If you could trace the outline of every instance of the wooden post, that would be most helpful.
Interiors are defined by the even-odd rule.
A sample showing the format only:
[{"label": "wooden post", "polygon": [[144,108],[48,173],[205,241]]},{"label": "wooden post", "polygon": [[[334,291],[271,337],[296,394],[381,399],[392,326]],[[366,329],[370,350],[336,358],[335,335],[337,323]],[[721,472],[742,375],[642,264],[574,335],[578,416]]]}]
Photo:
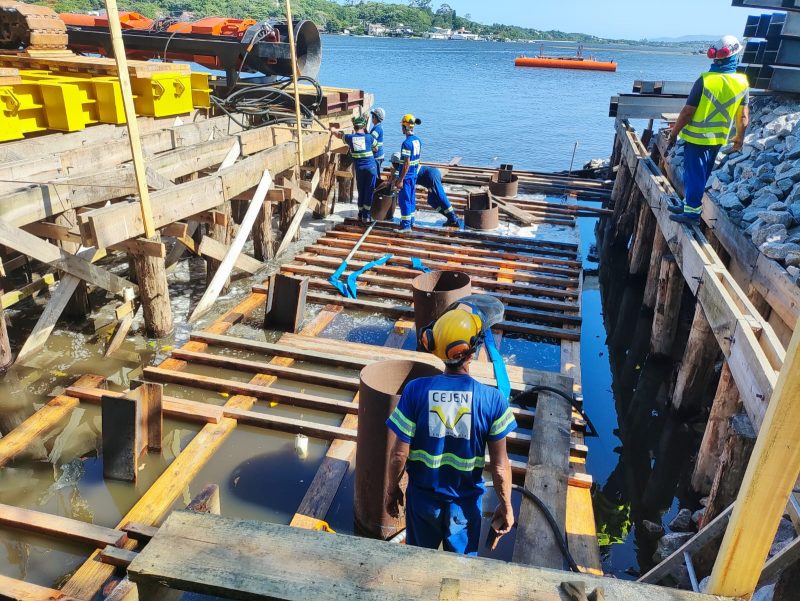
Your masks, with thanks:
[{"label": "wooden post", "polygon": [[347,155],[341,154],[343,155],[339,155],[339,171],[349,173],[349,177],[337,176],[338,181],[337,202],[342,203],[353,203],[353,189],[354,179],[352,175],[353,167],[352,159]]},{"label": "wooden post", "polygon": [[665,238],[660,229],[656,227],[653,243],[653,247],[650,254],[650,261],[647,274],[645,290],[643,298],[643,306],[652,311],[655,307],[658,289],[659,276],[663,257],[667,251],[667,243]]},{"label": "wooden post", "polygon": [[718,386],[695,465],[692,477],[692,488],[702,495],[706,495],[710,492],[713,481],[718,468],[721,454],[725,445],[725,438],[727,434],[729,419],[741,411],[742,404],[739,393],[727,362],[724,362]]},{"label": "wooden post", "polygon": [[[215,210],[228,216],[228,223],[223,225],[215,223],[208,226],[208,236],[226,247],[230,245],[232,234],[232,209],[230,201],[225,203]],[[207,258],[207,282],[211,281],[219,268],[220,262],[211,258]],[[230,279],[228,278],[223,287],[223,291],[227,290],[230,284]]]},{"label": "wooden post", "polygon": [[127,63],[127,59],[122,38],[121,28],[116,0],[105,0],[106,9],[114,56],[117,66],[118,74],[134,168],[137,189],[140,199],[141,211],[146,238],[152,238],[156,233],[150,202],[146,171],[139,134],[138,125]]},{"label": "wooden post", "polygon": [[313,214],[315,218],[323,218],[329,216],[333,212],[335,201],[335,186],[336,180],[335,173],[338,168],[338,160],[339,154],[326,153],[319,158],[319,166],[321,175],[320,184],[315,192],[314,196],[318,203]]},{"label": "wooden post", "polygon": [[101,401],[103,472],[104,478],[122,480],[135,482],[138,474],[138,461],[142,447],[140,423],[140,404],[138,399],[133,398],[102,396]]},{"label": "wooden post", "polygon": [[163,385],[158,383],[140,381],[136,382],[135,391],[140,401],[140,418],[143,446],[149,450],[161,451],[163,436]]},{"label": "wooden post", "polygon": [[694,316],[687,344],[680,365],[672,397],[672,404],[675,409],[681,412],[695,412],[702,408],[703,396],[713,375],[715,359],[721,352],[715,336],[708,322],[700,302],[697,302]]},{"label": "wooden post", "polygon": [[253,231],[253,240],[254,254],[255,258],[261,261],[268,261],[275,257],[275,245],[273,229],[273,203],[267,200],[263,203],[255,224]]},{"label": "wooden post", "polygon": [[730,522],[707,589],[710,594],[734,596],[747,596],[753,592],[800,469],[800,352],[800,328],[795,328],[777,383],[759,431],[758,438],[740,490]]},{"label": "wooden post", "polygon": [[[142,303],[145,326],[148,336],[156,338],[162,338],[170,334],[173,328],[173,320],[166,274],[165,259],[138,254],[132,256],[139,284],[139,292]],[[154,239],[160,239],[157,235]]]},{"label": "wooden post", "polygon": [[265,329],[272,328],[294,333],[298,332],[303,321],[305,310],[309,278],[293,276],[278,273],[270,277],[268,298],[264,324]]},{"label": "wooden post", "polygon": [[298,71],[293,22],[292,18],[291,1],[285,0],[286,13],[287,19],[287,29],[289,40],[289,47],[291,55],[292,73],[294,99],[295,107],[297,146],[297,171],[298,177],[303,163],[302,119],[298,83],[299,72]]},{"label": "wooden post", "polygon": [[678,315],[680,308],[684,282],[676,260],[671,254],[662,259],[661,268],[659,276],[657,298],[654,310],[654,317],[651,338],[651,352],[658,355],[671,356],[673,344],[677,328]]},{"label": "wooden post", "polygon": [[634,239],[629,252],[629,275],[636,277],[642,277],[646,276],[649,266],[649,261],[654,241],[655,232],[657,221],[645,198],[642,198],[642,204],[634,235]]},{"label": "wooden post", "polygon": [[743,413],[732,417],[728,421],[727,438],[724,449],[721,455],[717,472],[710,491],[708,504],[703,519],[703,524],[710,522],[736,500],[749,461],[756,441],[756,433],[752,424],[746,414]]},{"label": "wooden post", "polygon": [[610,242],[614,246],[624,249],[628,249],[628,244],[633,231],[634,226],[637,220],[637,215],[640,210],[645,210],[650,211],[643,194],[633,179],[629,195],[625,207],[616,223],[614,230],[614,234]]}]

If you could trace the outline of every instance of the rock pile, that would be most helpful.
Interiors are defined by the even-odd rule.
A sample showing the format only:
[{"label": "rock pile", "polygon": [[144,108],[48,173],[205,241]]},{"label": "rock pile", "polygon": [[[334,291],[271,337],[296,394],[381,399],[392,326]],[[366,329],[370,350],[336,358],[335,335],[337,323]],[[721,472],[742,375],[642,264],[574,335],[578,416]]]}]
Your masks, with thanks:
[{"label": "rock pile", "polygon": [[[770,97],[756,99],[751,108],[751,121],[741,152],[732,152],[732,145],[725,146],[720,153],[719,162],[708,183],[708,193],[728,214],[731,220],[742,228],[764,255],[783,264],[796,281],[800,278],[800,102]],[[683,152],[680,146],[670,160],[676,176],[682,172]]]}]

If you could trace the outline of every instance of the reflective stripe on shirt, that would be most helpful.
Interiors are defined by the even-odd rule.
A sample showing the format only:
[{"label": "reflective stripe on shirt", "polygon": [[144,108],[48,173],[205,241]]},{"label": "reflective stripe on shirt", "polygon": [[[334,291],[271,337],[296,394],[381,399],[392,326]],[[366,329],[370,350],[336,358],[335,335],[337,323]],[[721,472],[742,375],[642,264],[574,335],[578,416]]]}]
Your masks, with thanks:
[{"label": "reflective stripe on shirt", "polygon": [[408,460],[422,463],[431,469],[437,469],[443,466],[448,466],[460,471],[469,472],[485,466],[485,457],[481,457],[463,458],[451,453],[445,453],[438,455],[432,455],[420,449],[415,449],[410,452]]}]

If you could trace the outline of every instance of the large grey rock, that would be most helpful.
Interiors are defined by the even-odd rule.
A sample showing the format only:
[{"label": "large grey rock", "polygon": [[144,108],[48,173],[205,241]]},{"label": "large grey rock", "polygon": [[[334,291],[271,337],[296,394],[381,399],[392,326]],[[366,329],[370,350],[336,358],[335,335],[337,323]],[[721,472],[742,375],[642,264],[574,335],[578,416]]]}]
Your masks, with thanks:
[{"label": "large grey rock", "polygon": [[796,226],[788,230],[788,234],[786,242],[795,243],[800,243],[800,226]]},{"label": "large grey rock", "polygon": [[800,268],[799,268],[795,266],[791,266],[787,267],[787,272],[792,279],[797,283],[798,279],[800,279]]},{"label": "large grey rock", "polygon": [[787,150],[785,154],[785,158],[791,160],[800,159],[800,140],[789,146],[787,143]]},{"label": "large grey rock", "polygon": [[727,193],[720,196],[717,202],[722,207],[728,210],[743,210],[744,206],[741,202],[739,196],[735,193]]},{"label": "large grey rock", "polygon": [[[781,224],[787,228],[793,223],[793,216],[787,211],[778,211],[768,210],[760,213],[758,216],[764,223],[771,224]],[[773,203],[773,206],[778,203]]]},{"label": "large grey rock", "polygon": [[793,188],[795,182],[790,178],[785,178],[775,181],[775,187],[781,192],[775,194],[781,197],[786,197]]},{"label": "large grey rock", "polygon": [[660,523],[653,522],[649,520],[643,520],[642,525],[645,535],[652,540],[657,540],[664,536],[665,530]]},{"label": "large grey rock", "polygon": [[767,257],[774,260],[783,261],[787,256],[789,252],[800,251],[800,245],[789,243],[784,243],[768,241],[759,246],[760,251]]},{"label": "large grey rock", "polygon": [[800,266],[800,252],[794,251],[789,251],[784,259],[787,266]]},{"label": "large grey rock", "polygon": [[788,210],[796,222],[800,223],[800,202],[794,202],[788,206]]},{"label": "large grey rock", "polygon": [[780,224],[769,224],[761,222],[763,223],[752,231],[752,240],[755,245],[760,247],[764,244],[769,242],[774,243],[783,243],[789,235],[785,226]]},{"label": "large grey rock", "polygon": [[779,174],[776,178],[776,182],[786,179],[791,179],[792,182],[796,182],[800,181],[800,168],[794,167],[790,169]]},{"label": "large grey rock", "polygon": [[788,540],[792,540],[796,535],[796,531],[792,522],[788,519],[784,517],[780,521],[773,543],[782,542]]},{"label": "large grey rock", "polygon": [[790,192],[787,194],[786,199],[787,204],[792,204],[796,202],[800,202],[800,184],[795,184]]},{"label": "large grey rock", "polygon": [[657,548],[653,556],[653,561],[659,563],[676,551],[693,537],[693,533],[668,533],[658,541]]},{"label": "large grey rock", "polygon": [[668,525],[669,528],[674,532],[692,532],[692,513],[689,509],[683,508],[678,513]]},{"label": "large grey rock", "polygon": [[764,209],[782,200],[775,193],[764,190],[760,190],[753,195],[752,206]]},{"label": "large grey rock", "polygon": [[784,211],[788,210],[788,207],[785,202],[777,202],[767,207],[768,212],[769,211]]}]

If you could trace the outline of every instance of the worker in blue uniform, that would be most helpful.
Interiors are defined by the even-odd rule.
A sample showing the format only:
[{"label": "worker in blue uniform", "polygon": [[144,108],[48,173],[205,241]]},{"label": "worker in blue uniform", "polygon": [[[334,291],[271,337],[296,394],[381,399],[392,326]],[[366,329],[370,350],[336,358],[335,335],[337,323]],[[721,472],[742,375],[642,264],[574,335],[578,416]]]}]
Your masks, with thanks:
[{"label": "worker in blue uniform", "polygon": [[[446,371],[441,375],[413,380],[405,386],[398,404],[386,423],[392,435],[388,478],[391,483],[384,502],[389,515],[399,517],[400,505],[405,504],[407,544],[434,549],[442,545],[444,550],[469,555],[477,555],[481,526],[481,498],[484,492],[483,472],[487,445],[489,450],[492,480],[499,502],[492,519],[492,527],[499,537],[509,532],[515,522],[511,502],[511,472],[505,438],[516,429],[515,419],[504,396],[499,390],[476,381],[468,374],[471,360],[487,336],[491,336],[490,325],[502,319],[503,305],[496,298],[475,294],[456,303],[420,335],[420,345],[444,361]],[[409,476],[405,497],[399,483],[405,469]],[[494,305],[499,305],[499,319],[487,317]]]},{"label": "worker in blue uniform", "polygon": [[[418,172],[417,185],[427,189],[427,202],[432,208],[442,214],[446,219],[445,226],[461,228],[462,224],[458,218],[448,198],[442,182],[442,176],[439,169],[425,165],[421,165]],[[389,185],[393,185],[398,174],[402,166],[402,162],[400,153],[394,153],[391,158],[392,170]]]},{"label": "worker in blue uniform", "polygon": [[383,162],[385,158],[384,147],[384,133],[382,124],[385,118],[385,113],[384,109],[379,107],[371,111],[371,126],[370,132],[377,142],[377,147],[374,151],[374,155],[377,165],[377,170],[380,177]]},{"label": "worker in blue uniform", "polygon": [[354,133],[348,135],[331,128],[334,135],[344,140],[350,150],[350,155],[354,163],[356,184],[358,195],[359,220],[363,223],[372,223],[371,212],[372,200],[378,177],[378,172],[374,152],[377,147],[376,139],[370,134],[366,132],[367,122],[364,117],[359,116],[352,119]]},{"label": "worker in blue uniform", "polygon": [[402,163],[399,176],[394,188],[399,191],[398,202],[401,213],[401,231],[409,232],[413,229],[416,206],[416,185],[420,163],[421,151],[421,142],[418,137],[414,135],[414,126],[421,124],[421,120],[417,119],[411,114],[405,114],[401,121],[402,131],[405,137],[401,147],[401,157]]}]

